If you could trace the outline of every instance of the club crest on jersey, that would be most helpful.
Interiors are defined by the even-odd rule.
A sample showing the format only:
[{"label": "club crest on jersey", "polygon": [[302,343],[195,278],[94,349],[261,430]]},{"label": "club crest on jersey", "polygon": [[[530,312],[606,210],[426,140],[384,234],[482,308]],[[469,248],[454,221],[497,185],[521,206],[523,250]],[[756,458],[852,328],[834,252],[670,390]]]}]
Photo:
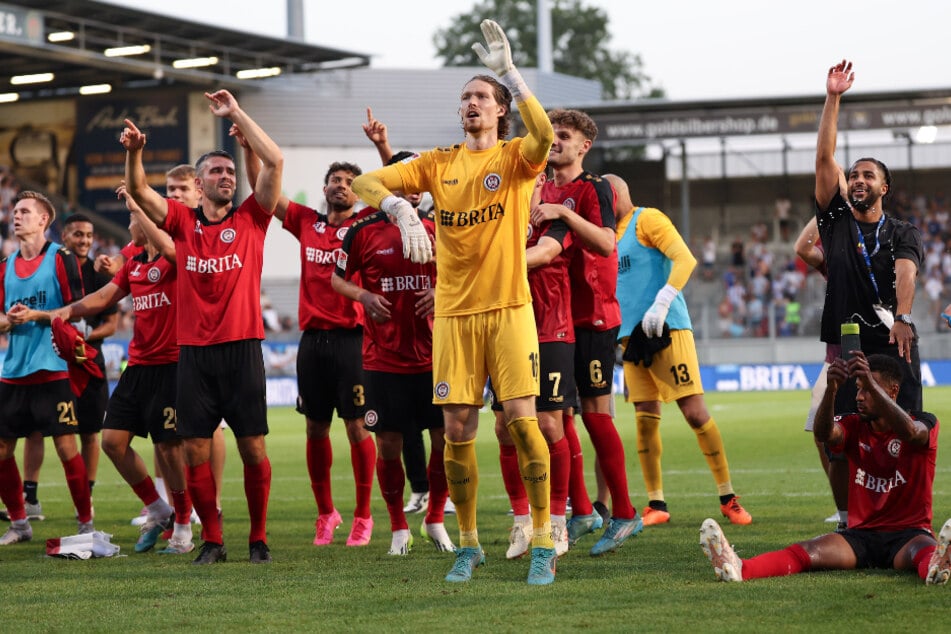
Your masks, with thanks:
[{"label": "club crest on jersey", "polygon": [[576,206],[576,202],[573,198],[569,197],[562,202],[562,205],[566,207],[571,210],[575,210]]},{"label": "club crest on jersey", "polygon": [[897,438],[891,440],[888,444],[888,451],[891,456],[896,458],[899,456],[901,449],[901,441]]},{"label": "club crest on jersey", "polygon": [[158,267],[151,267],[147,273],[147,277],[150,282],[154,283],[158,282],[161,276],[161,273]]},{"label": "club crest on jersey", "polygon": [[450,387],[448,383],[444,381],[440,381],[435,385],[434,390],[434,394],[436,398],[440,399],[444,399],[448,397],[450,392]]},{"label": "club crest on jersey", "polygon": [[235,240],[236,236],[236,231],[232,228],[227,228],[220,234],[220,238],[222,242],[227,243],[231,243]]},{"label": "club crest on jersey", "polygon": [[532,239],[534,231],[534,227],[530,222],[528,226],[527,237],[528,242]]},{"label": "club crest on jersey", "polygon": [[494,192],[498,190],[501,185],[502,179],[500,175],[496,173],[490,173],[484,178],[483,183],[484,187],[489,191]]},{"label": "club crest on jersey", "polygon": [[378,413],[374,410],[369,410],[365,412],[364,419],[365,427],[372,428],[376,426],[378,422]]},{"label": "club crest on jersey", "polygon": [[336,238],[342,241],[345,237],[349,229],[349,227],[341,227],[337,229],[336,234]]}]

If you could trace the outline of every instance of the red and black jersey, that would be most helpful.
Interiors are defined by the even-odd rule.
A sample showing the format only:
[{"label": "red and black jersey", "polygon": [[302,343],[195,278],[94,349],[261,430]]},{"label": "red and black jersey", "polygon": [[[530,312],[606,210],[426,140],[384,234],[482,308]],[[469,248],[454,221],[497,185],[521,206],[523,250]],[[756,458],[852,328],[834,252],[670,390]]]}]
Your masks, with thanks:
[{"label": "red and black jersey", "polygon": [[848,505],[848,524],[850,529],[886,531],[899,531],[907,529],[932,529],[932,492],[935,473],[939,426],[937,419],[931,413],[919,412],[911,415],[930,429],[928,444],[921,446],[902,441],[892,431],[876,432],[857,413],[835,418],[844,433],[842,444],[828,448],[835,453],[844,452],[849,461],[850,477]]},{"label": "red and black jersey", "polygon": [[193,209],[167,198],[168,212],[163,227],[174,240],[177,254],[178,340],[180,345],[204,346],[233,341],[265,338],[260,301],[260,292],[264,241],[271,214],[260,206],[253,194],[237,207],[233,207],[222,220],[213,222],[206,218],[201,208]]},{"label": "red and black jersey", "polygon": [[328,216],[310,208],[290,201],[282,226],[300,241],[301,273],[299,303],[299,325],[301,330],[323,330],[341,328],[354,328],[364,324],[363,310],[361,305],[335,292],[331,285],[331,278],[346,235],[356,218],[353,214],[336,227],[328,223]]},{"label": "red and black jersey", "polygon": [[533,310],[540,343],[557,342],[571,343],[575,341],[571,308],[571,292],[569,274],[569,265],[572,252],[575,251],[573,236],[563,221],[558,220],[543,223],[540,227],[529,225],[527,248],[535,246],[542,237],[552,238],[560,243],[563,251],[548,264],[528,271],[528,278],[532,299]]},{"label": "red and black jersey", "polygon": [[[575,326],[603,332],[621,324],[620,308],[616,296],[618,262],[616,249],[607,257],[595,254],[579,245],[574,251],[570,267],[572,312]],[[616,195],[609,182],[597,175],[585,171],[572,181],[558,188],[553,181],[547,181],[542,188],[541,199],[544,203],[559,204],[569,208],[593,225],[614,229],[616,224],[614,210]]]},{"label": "red and black jersey", "polygon": [[[435,288],[436,276],[435,263],[417,264],[403,257],[401,231],[383,212],[376,211],[361,216],[352,226],[343,242],[342,253],[336,265],[336,274],[349,280],[358,274],[360,285],[368,291],[386,298],[390,303],[391,318],[381,324],[367,318],[363,338],[363,369],[403,374],[412,374],[432,370],[432,315],[417,316],[415,307],[420,292]],[[428,235],[434,236],[435,227],[430,214],[419,214]]]},{"label": "red and black jersey", "polygon": [[178,362],[179,352],[177,337],[177,306],[176,287],[177,271],[175,266],[160,255],[151,261],[144,251],[126,262],[111,281],[131,297],[135,319],[132,338],[128,347],[128,362],[130,366],[141,365],[160,365]]}]

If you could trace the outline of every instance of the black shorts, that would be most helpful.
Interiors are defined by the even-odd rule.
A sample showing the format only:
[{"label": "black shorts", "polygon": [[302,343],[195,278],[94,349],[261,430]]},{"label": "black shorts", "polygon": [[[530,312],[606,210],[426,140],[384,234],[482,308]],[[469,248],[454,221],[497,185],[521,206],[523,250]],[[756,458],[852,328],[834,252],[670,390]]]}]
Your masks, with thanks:
[{"label": "black shorts", "polygon": [[265,375],[261,342],[255,338],[204,346],[181,346],[178,367],[176,408],[178,434],[183,438],[211,438],[223,417],[236,437],[248,437],[268,434]]},{"label": "black shorts", "polygon": [[617,338],[620,326],[608,330],[598,331],[580,328],[576,328],[575,333],[574,376],[579,396],[585,398],[612,394]]},{"label": "black shorts", "polygon": [[[539,373],[540,395],[535,399],[536,411],[559,411],[575,406],[578,398],[578,392],[574,379],[573,369],[575,348],[575,343],[555,342],[539,343],[540,360]],[[497,401],[490,382],[488,387],[493,411],[503,411],[502,405]]]},{"label": "black shorts", "polygon": [[839,534],[845,538],[856,555],[857,561],[856,568],[875,568],[890,569],[894,567],[894,559],[898,552],[913,538],[920,535],[934,536],[930,531],[923,529],[909,529],[891,532],[855,529],[848,529]]},{"label": "black shorts", "polygon": [[364,415],[365,429],[374,432],[396,432],[404,434],[414,433],[418,430],[443,428],[444,422],[441,408],[432,403],[432,371],[416,374],[399,374],[387,372],[365,370],[366,398],[366,411]]},{"label": "black shorts", "polygon": [[40,432],[44,437],[79,433],[74,397],[68,380],[64,379],[46,383],[27,385],[0,383],[0,438],[25,438],[36,432]]},{"label": "black shorts", "polygon": [[103,422],[109,399],[108,383],[106,379],[91,377],[86,388],[80,396],[75,399],[76,403],[77,417],[79,421],[79,433],[84,434],[99,433],[103,427]]},{"label": "black shorts", "polygon": [[[317,422],[330,422],[335,409],[340,418],[347,420],[361,418],[365,411],[364,380],[362,364],[362,328],[349,329],[306,330],[301,337],[297,358],[298,404],[297,410],[311,420]],[[430,385],[430,401],[432,388]]]},{"label": "black shorts", "polygon": [[178,438],[176,427],[176,397],[177,363],[160,365],[140,365],[130,366],[122,373],[110,399],[107,408],[103,428],[126,431],[141,437],[151,437],[154,444],[172,441]]}]

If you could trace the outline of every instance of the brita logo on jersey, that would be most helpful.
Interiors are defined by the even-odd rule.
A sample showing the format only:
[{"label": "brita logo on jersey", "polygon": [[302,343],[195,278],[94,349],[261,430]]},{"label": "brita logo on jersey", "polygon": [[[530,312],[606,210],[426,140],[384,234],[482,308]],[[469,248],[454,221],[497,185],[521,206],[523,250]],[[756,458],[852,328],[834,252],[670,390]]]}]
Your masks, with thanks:
[{"label": "brita logo on jersey", "polygon": [[169,298],[164,292],[158,292],[145,295],[135,296],[132,297],[133,311],[139,312],[172,305]]},{"label": "brita logo on jersey", "polygon": [[431,279],[428,275],[406,275],[404,276],[385,277],[380,280],[381,288],[383,292],[428,290],[432,288]]},{"label": "brita logo on jersey", "polygon": [[305,247],[305,258],[307,262],[323,265],[333,265],[337,263],[339,258],[342,253],[342,249],[327,250],[310,247]]},{"label": "brita logo on jersey", "polygon": [[186,263],[186,271],[202,274],[216,274],[226,272],[244,267],[237,254],[233,254],[217,258],[201,258],[191,255],[187,256]]},{"label": "brita logo on jersey", "polygon": [[896,470],[894,476],[888,478],[873,476],[861,469],[857,469],[855,476],[854,483],[870,491],[878,493],[888,493],[894,488],[907,482],[906,478]]},{"label": "brita logo on jersey", "polygon": [[444,210],[440,210],[439,215],[439,221],[442,226],[468,227],[503,218],[505,213],[503,206],[499,203],[494,203],[484,208],[460,212]]}]

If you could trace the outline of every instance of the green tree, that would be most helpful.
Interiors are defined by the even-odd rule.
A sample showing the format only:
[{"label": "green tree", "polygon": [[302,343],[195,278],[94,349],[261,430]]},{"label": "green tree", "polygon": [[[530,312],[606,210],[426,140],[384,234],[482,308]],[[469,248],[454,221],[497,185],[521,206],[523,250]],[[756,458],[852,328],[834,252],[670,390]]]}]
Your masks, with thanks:
[{"label": "green tree", "polygon": [[[655,85],[644,71],[640,56],[630,52],[609,50],[608,16],[603,9],[585,6],[581,0],[551,0],[551,14],[554,70],[561,73],[600,81],[606,99],[622,99],[663,96],[663,90]],[[438,56],[445,66],[469,66],[478,64],[478,60],[471,48],[472,43],[483,42],[479,23],[485,18],[491,18],[503,26],[511,43],[514,62],[519,67],[537,67],[537,0],[482,0],[469,12],[456,16],[448,27],[438,30],[433,37]]]}]

